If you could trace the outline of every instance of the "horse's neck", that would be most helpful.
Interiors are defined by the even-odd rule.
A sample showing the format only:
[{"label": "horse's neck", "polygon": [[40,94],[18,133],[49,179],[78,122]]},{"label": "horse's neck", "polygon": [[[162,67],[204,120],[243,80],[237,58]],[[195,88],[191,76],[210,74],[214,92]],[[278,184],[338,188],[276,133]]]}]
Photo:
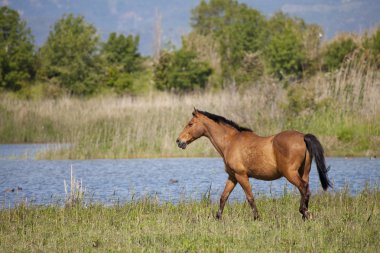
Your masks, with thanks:
[{"label": "horse's neck", "polygon": [[213,145],[220,155],[224,158],[226,149],[230,143],[231,142],[231,138],[237,133],[237,130],[228,126],[221,124],[213,123],[211,124],[205,126],[207,126],[207,130],[206,137],[208,137]]}]

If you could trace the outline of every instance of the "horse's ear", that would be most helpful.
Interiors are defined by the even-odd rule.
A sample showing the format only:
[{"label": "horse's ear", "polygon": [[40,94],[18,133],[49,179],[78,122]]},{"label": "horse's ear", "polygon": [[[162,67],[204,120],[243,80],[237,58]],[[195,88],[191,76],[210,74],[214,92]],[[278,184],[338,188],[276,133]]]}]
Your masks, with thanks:
[{"label": "horse's ear", "polygon": [[194,112],[193,110],[192,114],[195,118],[197,112],[199,111],[194,107]]}]

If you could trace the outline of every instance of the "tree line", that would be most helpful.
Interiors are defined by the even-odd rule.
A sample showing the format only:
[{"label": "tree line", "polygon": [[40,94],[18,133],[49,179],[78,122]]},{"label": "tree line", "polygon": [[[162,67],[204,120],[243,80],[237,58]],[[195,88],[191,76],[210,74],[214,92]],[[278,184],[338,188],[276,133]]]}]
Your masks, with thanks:
[{"label": "tree line", "polygon": [[95,27],[85,21],[84,17],[71,14],[65,15],[57,21],[51,30],[45,43],[38,50],[33,43],[33,36],[25,21],[21,20],[17,11],[3,6],[0,10],[0,84],[1,90],[20,91],[38,82],[42,82],[53,96],[63,92],[73,95],[89,95],[107,90],[111,90],[117,93],[127,92],[131,89],[133,80],[137,74],[143,71],[143,58],[138,51],[139,36],[111,33],[107,41],[101,42]]},{"label": "tree line", "polygon": [[31,30],[25,21],[20,18],[18,12],[7,7],[0,8],[0,91],[9,91],[28,94],[36,86],[43,87],[45,96],[52,97],[64,94],[83,96],[107,92],[122,94],[138,94],[144,85],[152,81],[155,89],[180,93],[213,88],[219,89],[232,85],[243,87],[258,84],[261,78],[269,77],[281,80],[297,80],[311,76],[319,72],[331,72],[336,70],[350,57],[364,57],[367,63],[380,68],[380,28],[376,29],[373,33],[360,36],[353,34],[342,35],[334,40],[322,43],[323,31],[319,25],[308,24],[300,18],[292,17],[280,12],[268,18],[256,10],[235,0],[203,0],[192,10],[191,21],[192,32],[182,38],[182,46],[178,49],[172,47],[161,49],[158,59],[142,57],[138,50],[140,36],[111,33],[106,41],[101,41],[95,27],[87,22],[84,17],[67,14],[61,17],[52,27],[45,43],[39,48],[35,46]]}]

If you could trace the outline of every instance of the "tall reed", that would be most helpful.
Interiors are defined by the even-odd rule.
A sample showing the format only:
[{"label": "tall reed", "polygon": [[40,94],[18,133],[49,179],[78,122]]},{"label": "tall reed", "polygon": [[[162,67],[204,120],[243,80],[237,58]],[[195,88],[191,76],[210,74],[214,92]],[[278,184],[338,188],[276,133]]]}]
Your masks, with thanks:
[{"label": "tall reed", "polygon": [[85,188],[83,187],[82,180],[77,180],[74,174],[73,167],[71,164],[70,177],[70,185],[69,187],[64,178],[65,203],[65,205],[71,207],[76,205],[80,205],[84,203]]},{"label": "tall reed", "polygon": [[[84,99],[64,97],[54,100],[30,101],[17,99],[8,95],[2,95],[0,103],[0,143],[38,142],[71,143],[70,148],[50,151],[40,157],[71,159],[188,156],[212,156],[216,155],[212,146],[205,140],[198,141],[185,151],[178,149],[175,143],[178,134],[190,118],[194,107],[222,115],[235,121],[239,124],[251,128],[260,135],[270,135],[289,128],[314,133],[320,137],[329,155],[380,155],[380,79],[379,72],[361,62],[347,62],[338,72],[317,75],[300,83],[294,83],[287,87],[275,80],[267,79],[244,90],[230,88],[217,92],[210,92],[181,95],[154,92],[140,97],[126,97],[107,96]],[[293,102],[289,100],[290,92],[302,89],[300,97],[293,97]],[[299,109],[295,112],[290,102],[298,104]]]}]

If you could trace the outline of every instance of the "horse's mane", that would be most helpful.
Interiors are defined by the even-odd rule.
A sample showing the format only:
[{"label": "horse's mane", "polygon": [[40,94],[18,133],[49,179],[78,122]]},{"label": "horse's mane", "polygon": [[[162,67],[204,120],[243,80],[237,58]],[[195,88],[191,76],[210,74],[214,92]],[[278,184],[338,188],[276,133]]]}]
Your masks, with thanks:
[{"label": "horse's mane", "polygon": [[232,127],[239,131],[239,132],[246,131],[252,132],[252,130],[248,128],[239,126],[238,124],[231,120],[229,120],[221,116],[210,113],[206,111],[202,111],[198,110],[196,111],[214,121],[218,123],[222,123]]}]

